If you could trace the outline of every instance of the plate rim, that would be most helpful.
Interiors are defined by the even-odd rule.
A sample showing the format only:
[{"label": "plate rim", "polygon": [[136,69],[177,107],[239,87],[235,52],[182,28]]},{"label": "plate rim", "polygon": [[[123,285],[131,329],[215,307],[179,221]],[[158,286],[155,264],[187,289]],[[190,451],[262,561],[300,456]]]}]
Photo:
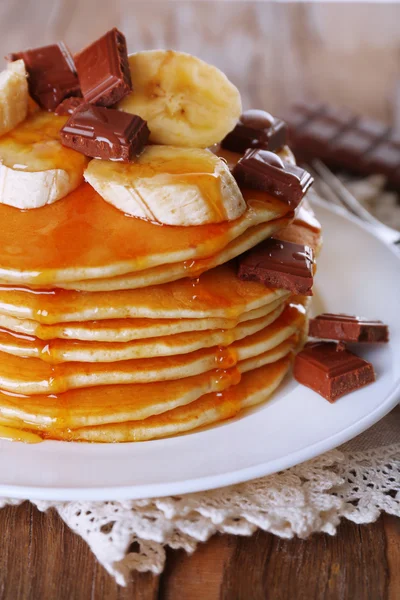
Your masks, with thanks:
[{"label": "plate rim", "polygon": [[[281,471],[310,460],[347,442],[368,429],[392,410],[400,400],[400,377],[390,391],[384,402],[369,413],[340,431],[332,434],[328,437],[278,458],[240,469],[231,470],[227,473],[199,477],[190,479],[166,482],[135,485],[111,486],[63,487],[55,485],[50,487],[15,484],[0,484],[0,497],[50,501],[103,501],[163,497],[178,494],[185,494],[211,490],[237,484]],[[327,204],[326,201],[313,199],[312,203],[343,218],[374,237],[378,242],[391,252],[400,263],[400,252],[392,245],[375,235],[374,228],[339,207]],[[50,444],[54,441],[44,441],[43,444]]]}]

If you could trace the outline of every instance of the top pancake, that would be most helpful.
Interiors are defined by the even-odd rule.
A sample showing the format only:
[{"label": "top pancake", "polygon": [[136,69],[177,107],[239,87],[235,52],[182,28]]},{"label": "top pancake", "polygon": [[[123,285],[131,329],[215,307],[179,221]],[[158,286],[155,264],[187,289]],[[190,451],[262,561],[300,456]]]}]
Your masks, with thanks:
[{"label": "top pancake", "polygon": [[249,206],[243,216],[234,221],[191,227],[176,227],[154,224],[144,220],[125,215],[107,203],[87,184],[83,184],[65,198],[51,205],[36,210],[22,211],[0,204],[0,279],[2,283],[15,283],[40,287],[51,286],[58,282],[63,282],[112,277],[143,270],[160,265],[203,258],[214,255],[250,228],[282,217],[290,212],[286,204],[263,192],[245,190],[243,194]]}]

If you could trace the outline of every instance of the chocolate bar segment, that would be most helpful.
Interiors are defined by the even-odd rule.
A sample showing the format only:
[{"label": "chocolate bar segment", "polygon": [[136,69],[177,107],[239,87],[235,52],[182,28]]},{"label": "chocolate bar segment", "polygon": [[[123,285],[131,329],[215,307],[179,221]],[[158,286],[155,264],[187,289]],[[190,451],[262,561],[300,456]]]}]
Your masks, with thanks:
[{"label": "chocolate bar segment", "polygon": [[347,114],[343,115],[334,111],[325,111],[317,114],[314,118],[311,117],[299,130],[291,131],[291,140],[295,148],[301,148],[305,156],[316,156],[324,158],[331,153],[330,145],[344,129],[345,130],[355,118]]},{"label": "chocolate bar segment", "polygon": [[307,161],[317,158],[322,159],[329,166],[336,169],[344,168],[350,172],[367,175],[376,173],[385,175],[390,185],[395,188],[400,188],[400,131],[374,120],[356,116],[345,109],[319,105],[314,103],[297,103],[284,115],[289,127],[289,136],[292,148],[298,160]]},{"label": "chocolate bar segment", "polygon": [[10,54],[6,58],[11,61],[23,59],[28,73],[28,78],[29,92],[32,97],[39,105],[42,108],[49,111],[54,111],[57,107],[66,97],[80,95],[80,87],[72,56],[68,49],[63,42],[56,44]]},{"label": "chocolate bar segment", "polygon": [[128,162],[141,152],[148,139],[150,133],[146,122],[138,116],[113,109],[99,107],[89,104],[85,104],[76,109],[60,131],[62,144],[78,151],[88,156],[108,160],[116,160],[124,162]]},{"label": "chocolate bar segment", "polygon": [[312,295],[314,256],[313,250],[308,246],[270,238],[243,255],[239,259],[238,277],[243,280],[256,281],[272,288],[280,288],[290,290],[293,294]]},{"label": "chocolate bar segment", "polygon": [[296,208],[313,182],[313,178],[308,172],[301,168],[284,161],[277,155],[268,151],[257,149],[249,149],[238,162],[233,170],[233,174],[239,185],[243,187],[247,187],[267,192],[285,202],[292,208]]},{"label": "chocolate bar segment", "polygon": [[76,109],[84,103],[83,98],[77,97],[71,97],[67,98],[60,103],[55,110],[55,114],[58,116],[68,116],[72,114]]},{"label": "chocolate bar segment", "polygon": [[227,135],[221,143],[222,148],[236,152],[243,153],[249,148],[260,148],[271,151],[277,151],[283,147],[287,141],[287,127],[285,122],[274,117],[266,111],[255,109],[251,109],[242,114],[234,130]]},{"label": "chocolate bar segment", "polygon": [[389,127],[385,126],[378,122],[370,119],[357,119],[353,126],[341,132],[335,139],[330,150],[330,159],[340,165],[340,166],[363,172],[364,168],[364,157],[367,152],[378,144],[389,132]]},{"label": "chocolate bar segment", "polygon": [[125,37],[118,29],[114,28],[84,49],[75,56],[75,62],[79,77],[83,96],[86,102],[108,107],[115,104],[132,91],[132,85]]},{"label": "chocolate bar segment", "polygon": [[339,340],[347,342],[366,342],[370,343],[381,342],[388,342],[389,338],[388,327],[380,321],[370,321],[359,317],[342,314],[336,314],[324,313],[309,321],[309,334],[310,336],[322,339]]},{"label": "chocolate bar segment", "polygon": [[300,383],[312,389],[332,403],[343,396],[375,381],[375,373],[372,365],[340,345],[333,342],[313,342],[305,345],[304,349],[296,355],[293,370],[295,379]]},{"label": "chocolate bar segment", "polygon": [[368,173],[377,173],[382,174],[391,179],[395,172],[400,172],[400,146],[398,146],[394,143],[390,141],[382,141],[363,157],[364,171]]}]

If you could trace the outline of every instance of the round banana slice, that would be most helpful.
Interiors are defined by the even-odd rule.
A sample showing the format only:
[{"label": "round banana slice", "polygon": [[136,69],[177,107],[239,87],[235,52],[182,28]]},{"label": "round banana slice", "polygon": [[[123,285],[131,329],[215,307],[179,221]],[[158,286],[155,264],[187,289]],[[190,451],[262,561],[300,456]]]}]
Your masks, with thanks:
[{"label": "round banana slice", "polygon": [[236,182],[224,161],[209,151],[202,149],[155,145],[146,147],[136,161],[128,164],[95,159],[90,162],[84,174],[85,180],[108,202],[126,214],[142,218],[156,223],[185,226],[199,225],[237,219],[246,211],[246,204]]},{"label": "round banana slice", "polygon": [[35,209],[54,202],[64,197],[83,182],[83,173],[88,161],[86,157],[79,153],[62,145],[59,138],[59,130],[66,121],[66,117],[58,117],[50,113],[39,111],[32,115],[22,123],[0,138],[0,204],[4,204],[21,209]]},{"label": "round banana slice", "polygon": [[119,103],[118,108],[124,111],[138,115],[147,121],[151,132],[150,141],[156,144],[204,148],[220,141],[234,128],[242,111],[239,91],[220,70],[189,54],[168,50],[154,50],[141,52],[131,55],[129,61],[133,87],[133,91]]}]

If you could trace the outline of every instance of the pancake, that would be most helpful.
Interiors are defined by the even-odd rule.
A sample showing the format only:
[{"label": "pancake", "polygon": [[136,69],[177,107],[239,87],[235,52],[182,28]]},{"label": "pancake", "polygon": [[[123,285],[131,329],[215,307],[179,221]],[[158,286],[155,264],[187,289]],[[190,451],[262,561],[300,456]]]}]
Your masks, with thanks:
[{"label": "pancake", "polygon": [[267,288],[259,283],[242,281],[237,278],[235,265],[227,264],[207,272],[195,280],[187,278],[166,284],[141,289],[112,292],[84,293],[68,290],[33,291],[26,288],[12,288],[0,287],[0,313],[13,317],[29,319],[45,324],[108,319],[139,318],[236,318],[244,312],[256,309],[289,295],[287,291]]},{"label": "pancake", "polygon": [[240,323],[263,317],[272,312],[287,299],[284,297],[259,308],[243,313],[236,319],[218,318],[184,319],[119,319],[98,321],[76,322],[61,324],[45,325],[26,319],[20,319],[0,314],[0,330],[5,330],[14,333],[36,337],[41,340],[66,339],[70,340],[93,341],[116,343],[127,342],[138,339],[154,338],[188,332],[221,329],[232,329]]},{"label": "pancake", "polygon": [[269,223],[250,228],[246,232],[230,243],[221,251],[206,259],[196,260],[156,267],[135,273],[117,277],[83,281],[75,281],[71,283],[57,283],[57,287],[85,291],[109,291],[140,288],[152,285],[157,285],[191,275],[196,276],[207,270],[228,262],[269,237],[274,236],[281,239],[311,246],[317,255],[321,247],[322,242],[321,233],[321,227],[306,199],[302,203],[296,211],[295,217],[291,224],[287,218],[278,219]]},{"label": "pancake", "polygon": [[227,346],[235,341],[240,340],[263,329],[277,319],[285,308],[284,302],[271,313],[263,317],[245,322],[230,330],[221,330],[183,333],[161,337],[120,343],[108,342],[85,342],[61,340],[42,341],[32,337],[12,334],[0,330],[0,352],[27,358],[38,358],[51,364],[57,364],[67,362],[105,362],[105,363],[135,359],[176,355],[190,353],[200,349],[215,346]]},{"label": "pancake", "polygon": [[220,393],[239,382],[242,374],[260,366],[274,363],[296,348],[297,338],[292,336],[273,349],[254,359],[239,362],[237,367],[224,371],[214,370],[187,378],[170,381],[143,384],[112,385],[90,389],[90,395],[87,389],[76,389],[57,395],[18,396],[0,392],[0,423],[6,424],[12,422],[15,427],[24,427],[27,422],[31,429],[39,430],[51,436],[63,429],[71,429],[137,420],[142,420],[154,415],[160,414],[188,404],[209,393]]},{"label": "pancake", "polygon": [[142,441],[167,437],[184,433],[233,418],[241,411],[266,401],[279,386],[290,367],[290,358],[284,358],[279,361],[250,372],[244,375],[240,383],[219,394],[214,393],[206,395],[188,405],[151,417],[142,421],[135,421],[85,428],[63,432],[59,439],[99,442],[119,442]]},{"label": "pancake", "polygon": [[220,252],[207,258],[165,265],[117,277],[74,282],[70,283],[59,282],[53,287],[84,291],[110,291],[141,288],[173,281],[186,277],[196,278],[204,272],[227,262],[245,252],[266,239],[279,232],[289,223],[289,219],[283,218],[251,228],[229,244]]},{"label": "pancake", "polygon": [[31,358],[22,358],[0,353],[0,389],[7,391],[26,395],[62,393],[70,389],[115,384],[146,383],[157,381],[165,381],[193,376],[216,368],[228,369],[234,366],[240,361],[248,359],[273,349],[295,333],[299,333],[305,325],[305,311],[301,305],[289,305],[278,319],[260,331],[232,344],[226,348],[216,347],[200,350],[183,355],[156,357],[123,361],[112,363],[90,363],[74,362],[51,365],[39,359]]},{"label": "pancake", "polygon": [[7,227],[0,227],[0,245],[2,252],[0,267],[0,282],[45,287],[61,282],[113,277],[162,265],[205,258],[216,254],[250,228],[285,216],[290,212],[287,204],[263,192],[249,191],[246,195],[248,208],[242,217],[234,221],[191,227],[177,227],[154,224],[144,220],[127,216],[106,202],[87,184],[83,184],[60,201],[35,210],[20,211],[6,205],[0,204],[0,223],[7,223]]}]

